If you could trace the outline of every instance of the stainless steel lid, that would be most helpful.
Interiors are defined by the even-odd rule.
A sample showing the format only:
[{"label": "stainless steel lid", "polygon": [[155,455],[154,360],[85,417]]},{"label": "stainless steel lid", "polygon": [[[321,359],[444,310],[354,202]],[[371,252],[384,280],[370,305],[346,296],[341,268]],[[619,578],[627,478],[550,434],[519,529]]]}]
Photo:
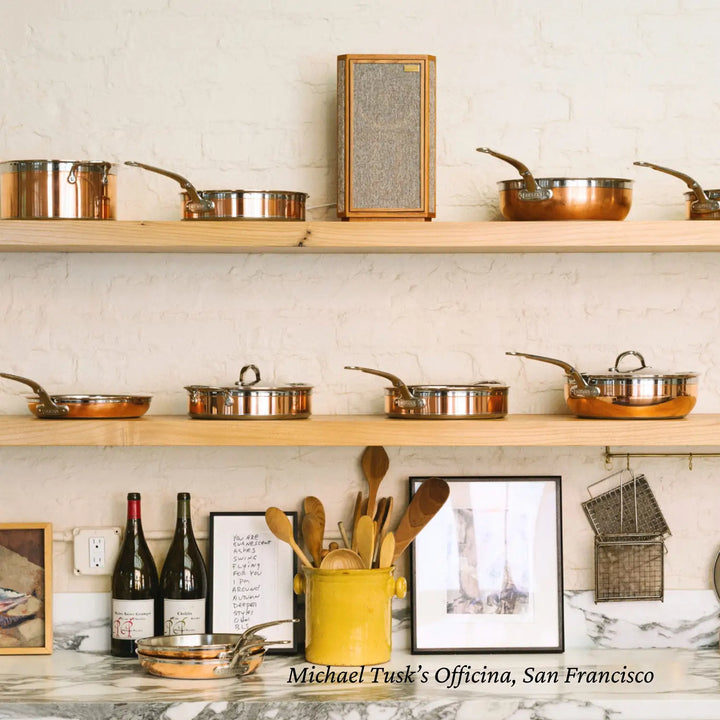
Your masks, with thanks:
[{"label": "stainless steel lid", "polygon": [[[644,358],[638,351],[631,350],[620,353],[616,358],[614,366],[598,373],[581,373],[586,379],[603,380],[631,379],[646,378],[665,381],[672,380],[685,380],[697,378],[700,373],[694,372],[661,371],[646,365]],[[636,358],[639,363],[638,367],[622,369],[619,367],[621,362],[626,358],[631,356]]]},{"label": "stainless steel lid", "polygon": [[[211,386],[195,385],[185,386],[185,389],[191,392],[199,392],[216,393],[238,397],[262,394],[280,394],[309,393],[313,386],[303,383],[288,383],[276,386],[266,385],[259,385],[261,378],[259,369],[253,363],[242,367],[238,381],[232,386]],[[248,372],[252,372],[255,378],[249,381],[244,378]]]}]

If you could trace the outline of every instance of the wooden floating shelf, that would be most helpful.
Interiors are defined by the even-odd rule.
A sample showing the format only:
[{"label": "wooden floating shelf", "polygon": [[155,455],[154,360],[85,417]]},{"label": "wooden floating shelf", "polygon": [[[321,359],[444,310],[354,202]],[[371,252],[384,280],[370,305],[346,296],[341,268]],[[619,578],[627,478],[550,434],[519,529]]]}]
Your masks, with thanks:
[{"label": "wooden floating shelf", "polygon": [[720,252],[720,223],[683,221],[487,222],[349,222],[317,221],[301,222],[261,221],[31,221],[0,220],[0,252],[257,253],[475,253],[603,252]]},{"label": "wooden floating shelf", "polygon": [[168,446],[343,446],[356,447],[375,445],[417,447],[428,446],[568,447],[637,446],[656,447],[679,446],[687,447],[720,446],[720,414],[696,414],[677,420],[605,420],[579,419],[569,415],[543,415],[517,414],[501,419],[475,420],[426,420],[390,419],[380,415],[317,416],[301,420],[195,420],[185,416],[148,416],[132,420],[45,420],[27,416],[0,416],[0,446]]}]

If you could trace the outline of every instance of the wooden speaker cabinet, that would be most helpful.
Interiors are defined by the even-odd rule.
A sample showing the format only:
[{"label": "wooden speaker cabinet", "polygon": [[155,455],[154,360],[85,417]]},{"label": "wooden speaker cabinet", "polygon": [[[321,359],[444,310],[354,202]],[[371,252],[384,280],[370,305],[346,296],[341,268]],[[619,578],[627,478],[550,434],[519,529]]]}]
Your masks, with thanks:
[{"label": "wooden speaker cabinet", "polygon": [[435,217],[436,133],[436,57],[429,55],[340,55],[338,59],[337,83],[338,127],[338,216],[344,220],[430,220]]}]

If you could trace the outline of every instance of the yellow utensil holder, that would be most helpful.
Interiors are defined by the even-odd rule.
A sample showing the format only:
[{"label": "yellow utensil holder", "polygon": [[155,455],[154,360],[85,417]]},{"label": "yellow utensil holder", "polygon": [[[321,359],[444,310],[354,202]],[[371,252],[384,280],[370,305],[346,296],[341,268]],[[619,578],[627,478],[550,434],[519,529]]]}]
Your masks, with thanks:
[{"label": "yellow utensil holder", "polygon": [[306,596],[305,607],[306,630],[305,635],[305,656],[307,661],[318,665],[356,666],[381,664],[390,661],[392,645],[392,621],[391,606],[393,597],[404,598],[408,586],[404,577],[394,579],[394,567],[362,570],[304,568],[294,579],[295,594]]}]

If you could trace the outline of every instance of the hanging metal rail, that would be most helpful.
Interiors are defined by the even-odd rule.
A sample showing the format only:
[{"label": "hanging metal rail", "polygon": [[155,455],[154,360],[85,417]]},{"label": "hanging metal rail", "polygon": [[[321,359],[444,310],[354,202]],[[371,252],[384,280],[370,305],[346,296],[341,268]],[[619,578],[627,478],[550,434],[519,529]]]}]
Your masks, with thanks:
[{"label": "hanging metal rail", "polygon": [[626,458],[627,469],[630,469],[630,457],[682,457],[688,459],[688,466],[689,470],[693,470],[693,458],[701,458],[720,457],[720,452],[618,452],[611,452],[610,446],[605,446],[604,458],[606,467],[612,469],[612,462],[613,458]]}]

